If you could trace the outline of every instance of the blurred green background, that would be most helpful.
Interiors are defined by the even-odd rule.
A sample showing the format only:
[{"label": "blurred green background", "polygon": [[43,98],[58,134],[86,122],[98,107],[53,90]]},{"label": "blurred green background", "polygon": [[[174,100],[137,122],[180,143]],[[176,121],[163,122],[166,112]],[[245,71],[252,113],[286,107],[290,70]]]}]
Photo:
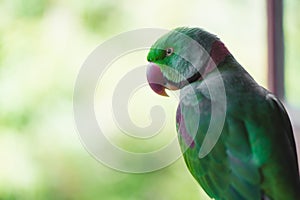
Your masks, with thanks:
[{"label": "blurred green background", "polygon": [[[209,0],[192,0],[175,2],[171,0],[159,1],[134,0],[130,1],[121,0],[117,1],[91,0],[82,1],[76,0],[0,0],[0,199],[105,199],[112,200],[131,199],[170,199],[179,200],[184,199],[195,200],[207,198],[187,170],[182,158],[169,167],[148,174],[126,174],[107,168],[92,158],[82,146],[74,124],[72,102],[74,84],[81,65],[92,50],[102,42],[121,32],[148,27],[171,29],[180,26],[193,26],[202,27],[220,37],[240,63],[249,71],[260,84],[266,86],[267,66],[266,3],[260,0]],[[298,55],[300,51],[300,17],[299,13],[300,2],[296,0],[286,0],[285,5],[285,14],[286,64],[286,84],[288,102],[300,106],[300,97]],[[147,105],[147,97],[142,102]],[[124,145],[130,147],[130,142]]]}]

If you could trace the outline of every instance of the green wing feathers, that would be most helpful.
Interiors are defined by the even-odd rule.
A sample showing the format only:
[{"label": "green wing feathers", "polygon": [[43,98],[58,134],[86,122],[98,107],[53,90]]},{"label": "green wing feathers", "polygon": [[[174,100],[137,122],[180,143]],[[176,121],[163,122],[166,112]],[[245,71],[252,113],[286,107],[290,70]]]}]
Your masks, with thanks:
[{"label": "green wing feathers", "polygon": [[[252,112],[253,114],[237,115],[238,111],[231,112],[229,106],[224,127],[221,136],[212,151],[205,157],[201,159],[197,156],[199,151],[207,130],[210,118],[210,112],[204,112],[210,109],[211,103],[209,99],[201,96],[199,103],[196,105],[183,103],[178,107],[177,116],[181,116],[182,120],[177,120],[177,127],[180,144],[184,152],[184,158],[190,171],[194,177],[211,198],[229,200],[248,200],[273,199],[291,200],[300,199],[300,194],[297,188],[300,188],[295,144],[290,122],[286,113],[279,101],[273,96],[266,94],[263,99],[258,99],[257,104],[240,108],[240,112],[251,112],[249,109],[262,110],[258,113]],[[194,145],[187,148],[186,133],[193,137]],[[198,126],[198,130],[196,135],[188,132],[194,126]],[[200,121],[195,121],[194,115],[200,115]],[[182,124],[179,123],[184,123],[185,129],[181,129]]]}]

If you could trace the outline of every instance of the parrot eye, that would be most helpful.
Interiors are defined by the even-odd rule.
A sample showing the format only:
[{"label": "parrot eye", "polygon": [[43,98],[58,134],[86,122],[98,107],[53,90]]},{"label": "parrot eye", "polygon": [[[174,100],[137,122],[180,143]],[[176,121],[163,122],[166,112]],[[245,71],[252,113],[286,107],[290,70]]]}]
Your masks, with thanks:
[{"label": "parrot eye", "polygon": [[166,56],[170,56],[174,51],[174,49],[170,47],[171,48],[167,48],[166,51]]}]

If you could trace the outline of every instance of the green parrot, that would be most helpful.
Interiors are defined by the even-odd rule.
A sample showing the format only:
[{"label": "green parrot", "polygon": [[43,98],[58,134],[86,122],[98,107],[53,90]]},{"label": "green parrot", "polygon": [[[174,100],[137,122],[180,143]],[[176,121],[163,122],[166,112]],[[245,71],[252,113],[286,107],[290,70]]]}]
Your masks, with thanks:
[{"label": "green parrot", "polygon": [[[178,138],[185,162],[190,172],[211,199],[223,200],[300,200],[300,184],[296,148],[291,123],[283,105],[273,94],[259,85],[235,59],[218,37],[199,28],[179,27],[160,37],[151,47],[147,56],[148,64],[146,73],[149,84],[153,91],[164,96],[168,96],[164,89],[175,90],[180,89],[180,99],[176,117],[176,123]],[[213,126],[222,125],[220,129]]]}]

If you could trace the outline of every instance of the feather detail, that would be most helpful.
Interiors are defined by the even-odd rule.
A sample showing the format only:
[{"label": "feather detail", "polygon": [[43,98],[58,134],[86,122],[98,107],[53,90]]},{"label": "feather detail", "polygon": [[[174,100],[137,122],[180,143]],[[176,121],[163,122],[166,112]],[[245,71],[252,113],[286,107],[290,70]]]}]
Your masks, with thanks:
[{"label": "feather detail", "polygon": [[184,140],[187,146],[191,147],[192,149],[195,145],[195,144],[194,140],[187,132],[183,116],[181,114],[181,108],[179,105],[177,110],[176,117],[176,124],[177,122],[179,132]]}]

